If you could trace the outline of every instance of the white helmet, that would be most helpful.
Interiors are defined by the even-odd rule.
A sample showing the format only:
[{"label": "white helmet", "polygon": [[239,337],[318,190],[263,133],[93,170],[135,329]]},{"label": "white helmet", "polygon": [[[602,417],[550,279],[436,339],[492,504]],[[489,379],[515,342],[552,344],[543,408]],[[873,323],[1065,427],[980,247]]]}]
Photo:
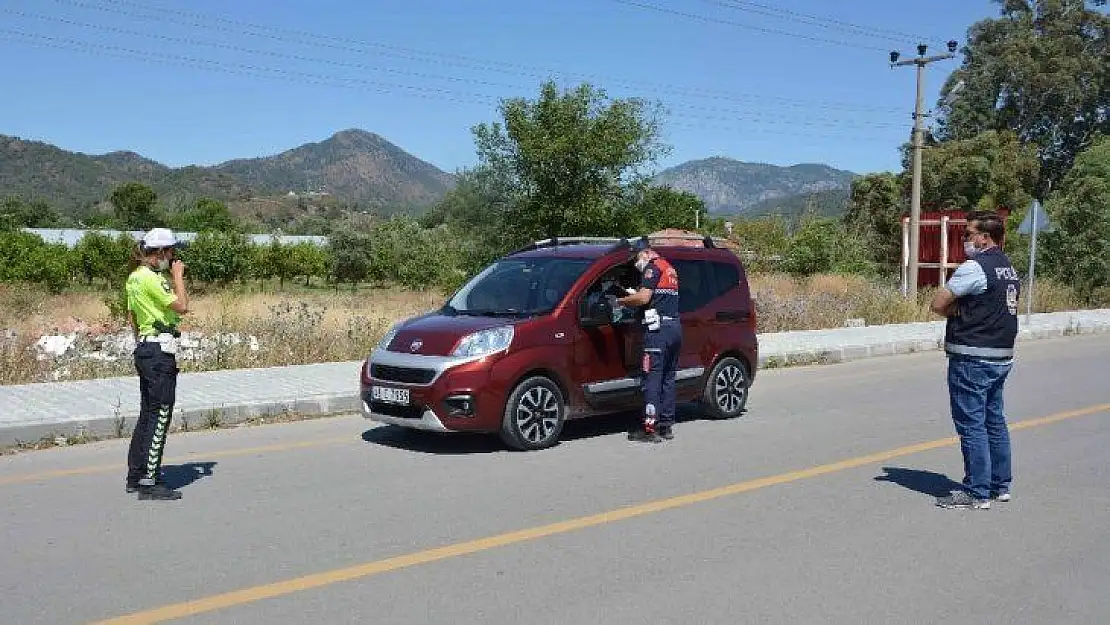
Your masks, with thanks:
[{"label": "white helmet", "polygon": [[181,241],[179,241],[171,230],[166,228],[153,228],[142,237],[140,244],[144,250],[148,250],[161,249],[181,246]]}]

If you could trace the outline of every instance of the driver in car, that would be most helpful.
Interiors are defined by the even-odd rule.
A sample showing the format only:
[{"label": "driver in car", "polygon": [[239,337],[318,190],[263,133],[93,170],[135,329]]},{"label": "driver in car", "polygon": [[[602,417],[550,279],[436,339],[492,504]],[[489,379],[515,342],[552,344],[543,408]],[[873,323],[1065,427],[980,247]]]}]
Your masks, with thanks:
[{"label": "driver in car", "polygon": [[619,304],[626,306],[648,306],[644,313],[643,321],[645,325],[642,387],[645,403],[642,426],[629,433],[629,440],[640,442],[659,442],[663,439],[673,439],[673,428],[676,418],[675,376],[682,339],[682,334],[679,316],[679,281],[677,272],[672,265],[649,247],[639,252],[635,265],[642,277],[639,290],[628,289],[629,294],[617,300]]}]

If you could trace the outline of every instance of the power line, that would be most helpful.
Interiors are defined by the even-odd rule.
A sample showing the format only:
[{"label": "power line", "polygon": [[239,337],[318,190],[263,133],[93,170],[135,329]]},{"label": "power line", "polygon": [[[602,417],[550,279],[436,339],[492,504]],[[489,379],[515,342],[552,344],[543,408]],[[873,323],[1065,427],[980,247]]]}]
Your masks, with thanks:
[{"label": "power line", "polygon": [[[355,84],[387,90],[392,89],[402,89],[417,92],[436,93],[453,96],[459,93],[450,90],[432,87],[423,87],[355,78],[345,78],[249,64],[215,61],[179,55],[147,51],[113,45],[90,42],[7,29],[0,29],[0,34],[25,38],[50,43],[50,48],[60,44],[93,50],[126,54],[141,58],[158,59],[187,64],[191,67],[210,67],[218,71],[235,70],[231,73],[260,74],[269,74],[314,82],[344,84]],[[461,95],[471,98],[485,99],[490,102],[497,102],[496,97],[485,94],[465,92]]]},{"label": "power line", "polygon": [[790,37],[820,43],[866,50],[887,52],[888,48],[883,48],[841,40],[825,38],[797,33],[774,28],[758,26],[721,18],[716,18],[640,2],[633,0],[611,0],[612,2],[642,9],[654,11],[713,24],[732,26],[769,34]]},{"label": "power line", "polygon": [[410,76],[503,88],[519,89],[522,85],[492,82],[476,79],[425,73],[421,72],[327,59],[308,57],[301,55],[249,48],[237,45],[160,34],[152,32],[139,31],[114,26],[75,21],[66,18],[35,14],[4,8],[0,12],[26,18],[65,24],[82,28],[100,30],[135,37],[142,37],[189,45],[210,47],[232,51],[314,63],[319,63],[354,69],[384,72]]},{"label": "power line", "polygon": [[[190,68],[251,77],[285,80],[305,84],[340,87],[380,92],[405,91],[407,95],[467,103],[494,104],[500,100],[490,95],[376,81],[357,78],[346,78],[247,64],[223,62],[165,53],[154,52],[7,29],[0,29],[0,38],[17,40],[22,37],[26,43],[57,49],[74,50],[119,58],[136,59],[149,62],[184,66]],[[743,116],[708,118],[685,114],[682,118],[689,121],[669,121],[666,125],[698,129],[714,128],[761,134],[809,136],[826,136],[848,140],[881,142],[889,144],[890,139],[853,133],[847,134],[827,134],[784,131],[701,123],[705,121],[742,121],[749,119]],[[844,127],[835,124],[773,119],[763,123],[791,126],[805,125],[833,130]]]},{"label": "power line", "polygon": [[[369,48],[379,55],[416,61],[539,78],[546,78],[553,75],[570,76],[600,81],[629,88],[646,88],[661,92],[691,97],[739,102],[750,100],[772,102],[779,106],[832,109],[894,113],[905,113],[900,108],[841,102],[803,100],[770,95],[723,91],[663,83],[647,82],[583,72],[568,72],[509,62],[481,60],[455,54],[433,52],[298,30],[261,25],[225,17],[145,5],[127,0],[99,0],[106,4],[139,8],[156,15],[146,15],[107,6],[96,5],[82,0],[52,0],[57,3],[109,13],[217,31],[237,35],[245,35],[277,41],[352,52],[367,53]],[[231,25],[237,28],[205,23],[205,21]],[[188,19],[176,19],[174,15]],[[249,32],[241,29],[260,31]]]},{"label": "power line", "polygon": [[924,41],[944,41],[940,38],[924,37],[894,30],[857,24],[829,17],[799,12],[748,0],[700,0],[705,3],[741,11],[763,15],[814,26],[830,30],[837,30],[851,34],[867,36],[874,38],[903,43],[907,40]]},{"label": "power line", "polygon": [[[250,48],[217,42],[203,41],[190,38],[177,37],[98,24],[94,24],[50,16],[35,14],[9,9],[0,9],[1,12],[22,17],[69,25],[81,28],[98,30],[135,37],[142,37],[189,45],[202,46],[239,52],[314,63],[320,63],[363,70],[376,71],[427,78],[513,89],[525,89],[522,86],[491,82],[453,76],[446,76],[353,63]],[[728,114],[749,119],[766,119],[770,123],[784,123],[794,125],[813,125],[810,120],[798,121],[786,119],[779,113],[770,116],[727,108],[681,103],[675,107],[686,110]],[[844,120],[844,126],[853,126],[875,128],[894,128],[902,125],[870,121]],[[730,119],[726,118],[699,115],[706,119]]]}]

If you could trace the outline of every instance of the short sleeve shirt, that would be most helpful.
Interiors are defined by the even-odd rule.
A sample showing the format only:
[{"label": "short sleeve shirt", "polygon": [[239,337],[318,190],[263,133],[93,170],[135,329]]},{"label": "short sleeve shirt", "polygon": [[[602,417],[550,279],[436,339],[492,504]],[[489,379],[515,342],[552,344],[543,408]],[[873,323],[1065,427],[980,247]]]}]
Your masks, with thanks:
[{"label": "short sleeve shirt", "polygon": [[127,279],[125,287],[127,299],[127,307],[134,315],[139,334],[143,336],[153,336],[159,333],[154,327],[155,323],[160,321],[167,326],[175,326],[179,322],[180,316],[169,307],[177,298],[167,278],[146,266],[141,266],[132,272]]},{"label": "short sleeve shirt", "polygon": [[964,297],[970,295],[977,295],[985,292],[987,285],[987,278],[980,264],[973,260],[967,260],[959,266],[947,282],[946,287],[957,297]]}]

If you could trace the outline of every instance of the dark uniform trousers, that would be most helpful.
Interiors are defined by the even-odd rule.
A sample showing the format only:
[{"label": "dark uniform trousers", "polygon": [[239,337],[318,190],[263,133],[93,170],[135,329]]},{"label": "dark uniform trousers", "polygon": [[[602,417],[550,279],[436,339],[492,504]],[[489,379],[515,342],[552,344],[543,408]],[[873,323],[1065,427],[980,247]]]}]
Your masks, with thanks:
[{"label": "dark uniform trousers", "polygon": [[132,436],[128,457],[128,482],[141,485],[154,485],[158,480],[161,467],[163,452],[168,434],[175,400],[178,369],[175,355],[163,352],[158,342],[144,342],[141,337],[134,352],[135,365],[139,377],[141,400],[141,411]]},{"label": "dark uniform trousers", "polygon": [[654,431],[656,425],[666,427],[674,425],[676,418],[676,400],[675,377],[682,340],[681,322],[676,318],[661,320],[659,330],[646,330],[644,336],[643,375],[641,385],[645,408],[644,422],[648,431]]}]

